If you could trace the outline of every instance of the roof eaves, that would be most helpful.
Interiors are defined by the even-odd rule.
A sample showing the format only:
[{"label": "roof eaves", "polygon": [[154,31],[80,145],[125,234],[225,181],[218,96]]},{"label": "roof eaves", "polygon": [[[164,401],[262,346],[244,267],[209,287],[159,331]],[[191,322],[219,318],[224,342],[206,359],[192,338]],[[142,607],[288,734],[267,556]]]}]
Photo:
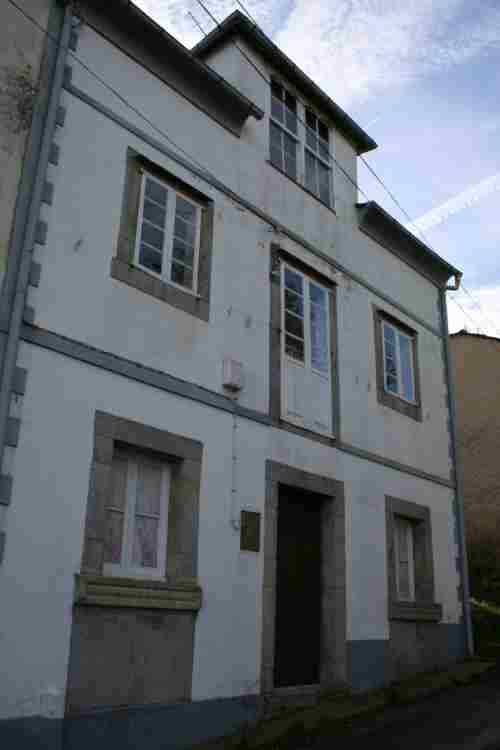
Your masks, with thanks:
[{"label": "roof eaves", "polygon": [[[136,22],[152,33],[176,51],[190,68],[217,91],[221,95],[228,98],[242,113],[260,120],[265,116],[263,110],[210,67],[197,57],[188,49],[145,13],[131,0],[108,0],[105,9],[102,9],[101,3],[94,0],[86,0],[89,4],[106,11],[112,16],[113,12],[119,15],[120,21],[124,21],[124,14],[128,14],[131,22]],[[141,33],[139,25],[136,32]]]},{"label": "roof eaves", "polygon": [[398,221],[373,200],[368,202],[356,204],[360,228],[364,229],[373,226],[376,221],[380,230],[388,229],[396,240],[397,246],[393,246],[394,252],[398,254],[406,254],[428,266],[434,271],[439,270],[439,275],[446,276],[446,280],[453,276],[461,278],[462,272],[445,260],[431,248],[420,240]]},{"label": "roof eaves", "polygon": [[244,36],[264,54],[268,57],[275,66],[284,70],[290,79],[296,82],[297,86],[303,89],[305,94],[316,100],[328,112],[339,129],[355,147],[358,154],[365,153],[377,148],[377,143],[340,107],[318,86],[254,24],[239,11],[235,11],[191,49],[192,53],[198,58],[202,58],[214,49],[224,43],[226,39],[237,33]]}]

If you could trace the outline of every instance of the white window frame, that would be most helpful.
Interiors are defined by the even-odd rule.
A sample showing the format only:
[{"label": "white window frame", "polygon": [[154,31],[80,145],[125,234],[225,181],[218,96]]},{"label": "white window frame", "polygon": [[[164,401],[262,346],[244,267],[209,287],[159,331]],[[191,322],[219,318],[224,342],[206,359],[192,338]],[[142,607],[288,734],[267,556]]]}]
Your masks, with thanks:
[{"label": "white window frame", "polygon": [[[417,405],[417,396],[415,370],[415,338],[397,326],[382,318],[381,321],[382,330],[381,330],[383,350],[383,368],[384,388],[385,392],[402,400],[413,405]],[[396,344],[395,349],[398,386],[398,392],[390,390],[387,386],[386,355],[386,344],[384,330],[384,326],[391,328],[395,334],[395,340]],[[403,392],[403,382],[401,364],[400,359],[399,334],[409,341],[411,354],[410,360],[414,399],[408,399]]]},{"label": "white window frame", "polygon": [[[304,185],[308,190],[311,189],[307,186],[306,173],[306,151],[315,159],[315,175],[316,189],[312,191],[322,203],[331,207],[333,202],[332,167],[330,156],[326,159],[321,155],[319,145],[320,141],[326,145],[330,154],[330,140],[331,128],[329,128],[321,117],[319,117],[315,111],[309,107],[305,107],[304,110],[305,115],[304,120],[305,137],[304,138]],[[313,130],[307,124],[307,109],[316,117],[317,122],[320,122],[327,127],[329,135],[329,139],[326,143],[319,135],[319,129],[313,133],[317,144],[317,150],[315,150],[308,144],[307,139],[308,132]],[[329,191],[329,200],[327,204],[320,196],[318,168],[316,167],[319,161],[328,169]]]},{"label": "white window frame", "polygon": [[395,549],[395,567],[396,589],[398,600],[411,602],[415,602],[415,568],[414,545],[414,524],[408,519],[401,516],[394,516],[394,523],[402,525],[406,528],[406,533],[408,560],[409,576],[409,595],[405,596],[401,594],[400,577],[399,548],[399,532],[395,529],[395,537],[394,541]]},{"label": "white window frame", "polygon": [[[333,149],[332,129],[309,105],[305,105],[291,90],[288,85],[277,77],[273,77],[273,81],[282,87],[283,91],[288,93],[295,98],[297,106],[296,110],[297,132],[295,133],[287,128],[286,121],[282,123],[272,116],[272,106],[273,92],[270,86],[270,121],[292,138],[296,142],[297,183],[304,187],[308,192],[312,192],[318,199],[322,203],[330,208],[334,208],[333,173],[333,161],[332,157]],[[329,158],[325,159],[319,152],[312,149],[307,143],[307,134],[306,113],[308,109],[328,128],[329,136],[328,146]],[[329,175],[329,202],[327,203],[320,198],[318,172],[316,168],[316,177],[317,191],[312,191],[306,185],[306,150],[316,159],[327,167]],[[271,139],[270,126],[269,129],[269,159],[275,168],[280,169],[271,160],[271,151],[270,147]],[[284,145],[282,147],[283,165],[284,163]],[[314,135],[319,139],[319,132]],[[281,104],[286,107],[285,101]],[[287,174],[283,167],[283,172]]]},{"label": "white window frame", "polygon": [[[139,212],[138,216],[134,255],[134,264],[143,271],[187,293],[197,296],[199,255],[201,231],[201,215],[202,207],[198,203],[181,191],[173,188],[165,181],[158,178],[145,170],[141,170],[142,174],[140,194]],[[168,192],[166,212],[166,221],[163,229],[164,237],[164,242],[162,250],[162,272],[158,273],[144,265],[140,263],[141,232],[144,219],[143,215],[146,181],[148,179],[162,186]],[[193,280],[192,289],[172,281],[171,272],[173,257],[173,246],[177,195],[195,207],[197,217],[195,239],[195,245],[193,257]]]},{"label": "white window frame", "polygon": [[140,460],[147,462],[151,460],[132,453],[128,455],[123,454],[120,458],[126,461],[127,466],[124,505],[123,511],[108,504],[105,510],[123,512],[124,516],[121,555],[121,563],[104,563],[103,570],[105,575],[146,579],[154,579],[165,578],[166,572],[166,553],[168,529],[168,518],[170,487],[170,470],[167,464],[161,464],[161,480],[160,509],[157,554],[157,564],[156,568],[133,565],[133,550],[136,496],[137,492],[138,468]]},{"label": "white window frame", "polygon": [[[300,271],[295,267],[286,263],[281,263],[281,286],[281,355],[283,363],[288,362],[295,366],[309,369],[328,383],[330,392],[332,379],[330,317],[330,293],[327,287]],[[286,269],[301,277],[303,285],[304,319],[304,361],[298,360],[286,353],[286,338],[285,277]],[[309,287],[311,283],[324,291],[326,302],[326,332],[327,354],[327,373],[312,366],[311,319],[310,311],[311,305]],[[281,367],[281,389],[282,395],[281,414],[287,414],[286,421],[292,421],[293,417],[287,409],[287,388],[284,365]],[[302,419],[293,420],[297,425],[302,426]]]},{"label": "white window frame", "polygon": [[[301,150],[300,145],[299,131],[300,123],[299,116],[300,101],[283,82],[277,79],[273,79],[275,83],[281,86],[284,92],[288,92],[296,100],[297,113],[293,113],[296,119],[297,127],[297,132],[295,133],[286,126],[286,115],[285,110],[288,107],[283,99],[281,103],[284,111],[284,121],[281,122],[272,116],[272,102],[274,95],[270,86],[271,96],[270,121],[283,132],[294,140],[296,152],[296,174],[295,178],[287,173],[285,167],[285,149],[283,139],[281,148],[282,154],[283,167],[281,171],[289,177],[298,181],[301,172],[300,155]],[[271,126],[269,126],[269,158],[271,162]],[[272,161],[274,168],[280,169]]]}]

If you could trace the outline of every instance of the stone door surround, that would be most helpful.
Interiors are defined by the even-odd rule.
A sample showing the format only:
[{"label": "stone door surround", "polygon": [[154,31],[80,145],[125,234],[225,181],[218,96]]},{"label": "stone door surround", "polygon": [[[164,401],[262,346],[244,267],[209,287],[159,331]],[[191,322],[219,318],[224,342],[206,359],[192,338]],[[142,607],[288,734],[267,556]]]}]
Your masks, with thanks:
[{"label": "stone door surround", "polygon": [[[320,496],[323,501],[322,506],[321,619],[321,636],[320,689],[325,689],[346,681],[346,574],[345,551],[345,504],[343,483],[330,478],[314,474],[279,463],[267,459],[266,464],[266,490],[264,520],[263,626],[262,633],[261,690],[264,694],[274,692],[275,613],[276,609],[276,578],[278,503],[280,485],[293,487]],[[303,689],[310,694],[311,686]],[[279,691],[290,691],[289,687]]]}]

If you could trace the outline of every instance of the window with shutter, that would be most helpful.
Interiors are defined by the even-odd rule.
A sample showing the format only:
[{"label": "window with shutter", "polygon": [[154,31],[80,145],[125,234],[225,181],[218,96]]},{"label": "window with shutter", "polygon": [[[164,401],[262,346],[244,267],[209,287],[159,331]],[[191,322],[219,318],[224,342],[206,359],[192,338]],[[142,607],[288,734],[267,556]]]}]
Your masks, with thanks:
[{"label": "window with shutter", "polygon": [[112,464],[113,480],[106,510],[107,514],[107,534],[104,571],[108,574],[130,577],[165,577],[165,572],[170,472],[168,466],[153,458],[130,451],[121,450],[116,452]]},{"label": "window with shutter", "polygon": [[327,289],[301,272],[283,263],[281,280],[282,290],[282,412],[283,418],[303,428],[330,435],[332,431],[332,410],[329,311],[329,294]]}]

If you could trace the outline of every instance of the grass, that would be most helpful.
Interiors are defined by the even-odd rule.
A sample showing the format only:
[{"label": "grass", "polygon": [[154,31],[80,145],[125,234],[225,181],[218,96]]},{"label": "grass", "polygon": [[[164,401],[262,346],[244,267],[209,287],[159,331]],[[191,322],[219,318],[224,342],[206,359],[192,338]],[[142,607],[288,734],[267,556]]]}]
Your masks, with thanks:
[{"label": "grass", "polygon": [[492,603],[471,598],[471,612],[473,627],[475,647],[475,651],[479,656],[491,658],[500,659],[500,606]]}]

